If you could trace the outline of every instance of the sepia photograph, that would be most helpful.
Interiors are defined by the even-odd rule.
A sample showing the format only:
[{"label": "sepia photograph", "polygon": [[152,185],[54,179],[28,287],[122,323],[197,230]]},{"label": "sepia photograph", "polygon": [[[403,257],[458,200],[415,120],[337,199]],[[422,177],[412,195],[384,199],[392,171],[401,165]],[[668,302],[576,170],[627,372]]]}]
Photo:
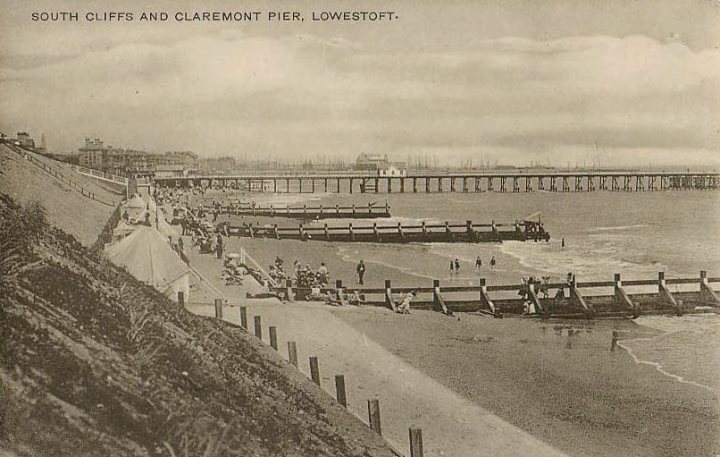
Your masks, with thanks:
[{"label": "sepia photograph", "polygon": [[720,457],[720,1],[716,0],[102,0],[0,0],[0,457]]}]

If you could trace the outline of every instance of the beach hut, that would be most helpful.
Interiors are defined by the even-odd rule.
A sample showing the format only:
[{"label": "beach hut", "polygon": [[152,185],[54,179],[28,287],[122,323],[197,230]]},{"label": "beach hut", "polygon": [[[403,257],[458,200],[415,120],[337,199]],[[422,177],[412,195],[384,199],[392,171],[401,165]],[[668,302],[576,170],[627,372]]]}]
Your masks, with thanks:
[{"label": "beach hut", "polygon": [[107,257],[117,265],[125,267],[134,277],[154,287],[177,302],[177,292],[183,292],[186,300],[189,296],[191,270],[188,265],[184,263],[168,243],[163,235],[154,228],[144,226],[138,228],[132,233],[123,239],[109,246],[106,250]]}]

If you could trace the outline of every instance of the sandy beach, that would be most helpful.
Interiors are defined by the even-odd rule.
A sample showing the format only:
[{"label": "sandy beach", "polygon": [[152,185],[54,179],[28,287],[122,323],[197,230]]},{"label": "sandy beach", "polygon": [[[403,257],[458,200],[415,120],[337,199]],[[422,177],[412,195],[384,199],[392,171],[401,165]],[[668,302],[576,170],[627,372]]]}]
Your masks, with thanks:
[{"label": "sandy beach", "polygon": [[[646,456],[713,455],[718,449],[718,393],[680,382],[649,365],[637,363],[623,348],[610,352],[611,331],[618,330],[624,339],[658,336],[661,331],[623,320],[570,323],[521,319],[496,319],[461,313],[452,318],[431,312],[416,311],[405,317],[380,308],[362,307],[335,308],[320,304],[300,303],[281,305],[274,301],[244,300],[244,287],[225,287],[219,279],[221,263],[210,256],[191,253],[191,261],[233,305],[249,306],[249,315],[262,315],[264,325],[277,325],[281,351],[289,338],[301,342],[301,368],[307,371],[307,355],[321,355],[322,382],[331,395],[334,391],[334,373],[344,372],[348,378],[349,396],[359,417],[366,415],[366,398],[380,393],[364,391],[363,386],[376,382],[366,376],[368,344],[379,358],[393,357],[426,386],[425,396],[442,392],[463,406],[461,410],[481,411],[480,416],[494,418],[525,433],[568,455],[583,456],[627,455]],[[387,434],[397,446],[406,441],[408,420],[429,424],[423,428],[427,443],[438,452],[429,455],[466,455],[459,451],[472,447],[472,441],[463,441],[460,414],[451,428],[451,439],[433,434],[439,407],[428,404],[419,412],[413,410],[416,397],[403,402],[389,397],[385,403],[393,424]],[[287,257],[295,255],[314,261],[324,254],[321,249],[306,249],[307,243],[269,240],[243,240],[239,243],[263,264],[281,249]],[[370,281],[376,282],[389,275],[398,283],[411,280],[379,265]],[[212,307],[195,304],[193,310],[206,314],[212,313]],[[378,384],[381,393],[395,381],[390,378]],[[354,273],[352,264],[337,269],[343,275]],[[225,313],[232,320],[240,319],[235,307]],[[515,443],[517,435],[509,432],[501,439]],[[482,433],[496,435],[491,428]]]}]

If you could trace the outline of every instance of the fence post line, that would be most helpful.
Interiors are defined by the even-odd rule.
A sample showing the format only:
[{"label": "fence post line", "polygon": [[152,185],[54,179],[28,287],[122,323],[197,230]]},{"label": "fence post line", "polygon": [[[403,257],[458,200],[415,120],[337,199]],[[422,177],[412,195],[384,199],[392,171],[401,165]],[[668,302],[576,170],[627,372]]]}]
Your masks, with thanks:
[{"label": "fence post line", "polygon": [[269,329],[269,335],[270,343],[271,347],[277,351],[278,350],[277,337],[277,330],[275,326],[270,326]]},{"label": "fence post line", "polygon": [[254,333],[257,338],[261,340],[262,340],[261,316],[254,316]]},{"label": "fence post line", "polygon": [[288,341],[287,345],[288,349],[288,354],[289,362],[296,367],[298,367],[297,349],[295,341]]},{"label": "fence post line", "polygon": [[221,299],[216,299],[214,300],[215,314],[215,318],[220,319],[224,318],[223,317],[223,300]]},{"label": "fence post line", "polygon": [[419,428],[410,427],[409,430],[410,452],[410,457],[423,457],[423,449],[422,434],[422,430]]},{"label": "fence post line", "polygon": [[248,330],[247,311],[247,307],[243,306],[241,307],[240,308],[240,317],[241,325],[246,331]]},{"label": "fence post line", "polygon": [[345,384],[344,375],[340,374],[335,376],[336,392],[337,401],[344,407],[347,407],[347,401]]},{"label": "fence post line", "polygon": [[382,435],[381,428],[380,412],[379,401],[378,399],[372,399],[368,401],[368,406],[369,424],[370,428],[374,431],[379,435]]},{"label": "fence post line", "polygon": [[309,359],[311,378],[313,382],[320,386],[320,376],[319,371],[318,358],[315,356],[310,356]]}]

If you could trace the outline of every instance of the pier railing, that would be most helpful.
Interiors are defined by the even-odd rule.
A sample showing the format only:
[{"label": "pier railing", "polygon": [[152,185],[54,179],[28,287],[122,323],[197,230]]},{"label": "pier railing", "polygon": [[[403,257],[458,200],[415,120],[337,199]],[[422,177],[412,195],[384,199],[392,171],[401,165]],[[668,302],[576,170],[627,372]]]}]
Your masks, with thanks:
[{"label": "pier railing", "polygon": [[720,172],[664,172],[620,171],[616,172],[586,171],[560,172],[556,171],[506,172],[495,171],[487,173],[430,173],[405,176],[349,175],[335,173],[322,175],[273,175],[237,176],[219,175],[172,177],[156,177],[155,181],[159,186],[180,187],[198,186],[217,188],[228,188],[249,191],[284,193],[308,193],[323,192],[346,193],[380,193],[487,192],[514,193],[540,191],[559,192],[613,191],[703,190],[720,188]]},{"label": "pier railing", "polygon": [[[431,286],[403,287],[393,287],[390,280],[386,280],[383,288],[344,287],[341,280],[336,281],[335,287],[311,288],[294,286],[292,280],[286,280],[284,287],[272,288],[274,292],[286,297],[304,298],[341,297],[350,294],[364,297],[363,304],[392,308],[395,294],[406,294],[414,290],[418,295],[412,303],[412,308],[469,312],[482,312],[499,316],[506,314],[527,314],[527,305],[532,304],[535,311],[530,314],[546,317],[604,317],[649,314],[673,314],[713,312],[720,312],[720,299],[710,284],[720,282],[720,277],[707,277],[706,271],[701,271],[699,278],[665,278],[664,272],[660,272],[657,279],[647,279],[623,281],[618,273],[612,281],[577,281],[525,284],[490,285],[481,277],[478,286],[441,286],[439,280],[434,280]],[[697,289],[671,292],[667,285],[697,285]],[[643,286],[644,290],[631,293],[626,289]],[[598,289],[611,288],[613,293],[597,293]],[[580,289],[593,291],[594,295],[584,295]],[[656,287],[657,292],[647,291],[650,286]],[[493,298],[492,292],[502,293]]]}]

